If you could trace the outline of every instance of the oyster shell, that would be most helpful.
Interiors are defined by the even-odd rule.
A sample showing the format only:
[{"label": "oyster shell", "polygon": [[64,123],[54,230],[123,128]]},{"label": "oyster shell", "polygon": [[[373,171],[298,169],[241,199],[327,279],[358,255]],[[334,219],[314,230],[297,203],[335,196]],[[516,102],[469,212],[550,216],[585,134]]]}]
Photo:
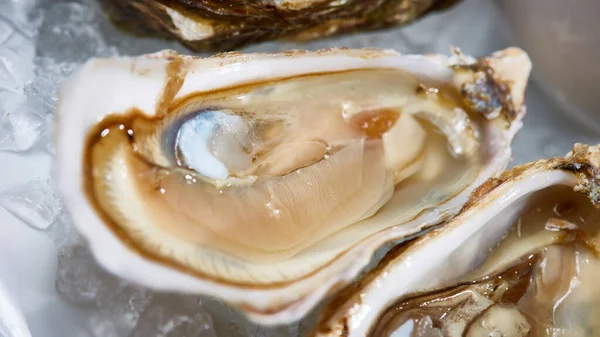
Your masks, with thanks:
[{"label": "oyster shell", "polygon": [[597,319],[600,315],[600,294],[595,284],[600,272],[600,146],[593,147],[577,144],[567,157],[544,160],[513,168],[497,178],[492,178],[477,189],[459,214],[445,225],[389,252],[380,265],[359,282],[339,293],[326,310],[315,335],[320,336],[509,336],[552,336],[558,331],[567,335],[599,335],[600,329]]},{"label": "oyster shell", "polygon": [[350,0],[284,0],[250,1],[179,0],[173,1],[143,0],[102,0],[109,17],[119,26],[127,30],[143,34],[156,34],[178,39],[188,47],[198,51],[211,50],[230,50],[251,43],[280,38],[307,40],[344,33],[355,30],[378,29],[404,24],[437,7],[448,6],[456,0]]},{"label": "oyster shell", "polygon": [[272,324],[297,320],[325,296],[350,280],[368,263],[373,252],[387,242],[402,239],[445,220],[457,212],[475,186],[505,169],[510,156],[510,142],[519,128],[524,114],[523,96],[530,68],[528,56],[519,49],[509,49],[478,60],[458,54],[451,57],[403,55],[387,50],[335,50],[273,54],[229,54],[203,59],[166,52],[134,58],[99,59],[88,62],[63,88],[57,113],[56,179],[77,228],[89,242],[94,255],[106,269],[135,282],[163,290],[210,294],[236,305],[257,321]]}]

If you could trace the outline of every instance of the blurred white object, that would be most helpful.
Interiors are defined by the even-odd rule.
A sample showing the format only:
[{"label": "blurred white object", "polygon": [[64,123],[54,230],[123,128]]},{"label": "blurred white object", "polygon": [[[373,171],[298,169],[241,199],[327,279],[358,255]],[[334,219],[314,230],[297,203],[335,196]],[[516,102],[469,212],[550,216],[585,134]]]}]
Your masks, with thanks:
[{"label": "blurred white object", "polygon": [[10,295],[6,287],[0,282],[0,337],[32,337],[24,318],[14,300]]},{"label": "blurred white object", "polygon": [[599,92],[600,65],[598,61],[600,53],[600,21],[597,16],[600,11],[600,0],[590,0],[567,1],[561,0],[500,0],[499,4],[507,19],[520,46],[528,52],[534,64],[533,75],[541,86],[569,115],[600,131],[600,96]]}]

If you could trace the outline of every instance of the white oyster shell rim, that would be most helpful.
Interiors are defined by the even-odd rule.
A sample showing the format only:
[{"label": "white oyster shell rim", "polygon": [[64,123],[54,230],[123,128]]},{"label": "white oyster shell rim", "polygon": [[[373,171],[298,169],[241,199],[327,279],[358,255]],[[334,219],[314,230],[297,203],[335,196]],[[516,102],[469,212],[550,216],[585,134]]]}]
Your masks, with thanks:
[{"label": "white oyster shell rim", "polygon": [[[186,63],[187,73],[195,75],[186,79],[174,98],[181,98],[195,92],[212,90],[246,82],[253,82],[275,77],[286,77],[301,74],[365,68],[394,68],[403,69],[421,78],[441,83],[451,81],[453,73],[449,67],[460,62],[474,62],[473,58],[461,57],[402,55],[390,50],[330,50],[314,52],[290,52],[278,54],[244,54],[230,53],[204,59],[182,56],[166,51],[138,58],[95,59],[88,62],[63,88],[57,113],[55,177],[66,204],[71,211],[76,227],[87,240],[98,262],[106,269],[129,280],[160,290],[205,294],[218,297],[240,307],[255,321],[266,324],[286,323],[299,319],[329,293],[353,279],[370,260],[375,250],[388,242],[414,234],[426,227],[438,224],[454,215],[466,200],[474,187],[505,169],[510,158],[510,143],[521,126],[525,109],[517,99],[522,96],[531,66],[525,53],[517,49],[509,49],[492,55],[491,59],[509,63],[516,60],[522,64],[516,73],[497,73],[515,92],[517,116],[507,129],[498,129],[489,122],[483,132],[489,134],[485,163],[472,185],[435,209],[426,210],[409,222],[374,234],[340,255],[327,266],[304,278],[287,284],[261,288],[242,287],[198,278],[148,260],[133,252],[106,227],[87,200],[80,177],[84,141],[89,128],[107,115],[117,111],[125,111],[134,106],[150,116],[157,110],[167,77],[167,66],[172,58],[181,57]],[[79,110],[85,105],[86,111]]]},{"label": "white oyster shell rim", "polygon": [[[341,328],[345,330],[345,336],[367,336],[381,313],[392,303],[406,294],[423,292],[450,286],[469,272],[481,262],[481,255],[473,252],[487,252],[500,241],[514,224],[524,206],[528,196],[547,188],[560,185],[572,187],[577,191],[585,182],[576,173],[560,169],[562,164],[577,161],[567,157],[560,163],[544,160],[520,166],[506,172],[506,180],[490,180],[481,186],[483,195],[473,195],[467,207],[445,225],[419,238],[396,253],[391,254],[383,265],[372,272],[356,289],[350,290],[342,300],[342,305],[325,309],[326,314],[313,335],[321,337],[338,336],[335,331]],[[579,156],[598,152],[600,145],[587,152],[579,152]],[[583,145],[584,151],[591,148]],[[578,143],[575,148],[583,149]],[[496,217],[502,213],[502,220]],[[432,274],[443,277],[431,277]]]}]

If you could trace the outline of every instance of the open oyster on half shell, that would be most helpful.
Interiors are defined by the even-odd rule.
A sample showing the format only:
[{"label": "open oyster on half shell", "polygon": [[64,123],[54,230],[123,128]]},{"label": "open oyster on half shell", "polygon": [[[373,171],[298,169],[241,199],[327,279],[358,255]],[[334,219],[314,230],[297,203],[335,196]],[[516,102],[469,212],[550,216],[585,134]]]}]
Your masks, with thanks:
[{"label": "open oyster on half shell", "polygon": [[177,39],[190,48],[201,51],[210,50],[226,51],[251,43],[282,38],[304,41],[358,30],[377,29],[400,25],[413,21],[428,11],[449,6],[457,0],[268,0],[100,0],[108,15],[120,28],[139,34],[153,34]]},{"label": "open oyster on half shell", "polygon": [[459,215],[443,226],[390,251],[379,266],[356,284],[340,292],[324,313],[315,336],[375,336],[379,337],[426,336],[600,336],[600,289],[597,284],[600,273],[600,145],[595,147],[577,144],[567,157],[544,160],[516,167],[485,183],[475,191]]},{"label": "open oyster on half shell", "polygon": [[271,54],[226,54],[204,59],[163,52],[147,56],[90,60],[63,88],[57,114],[56,179],[78,230],[87,238],[97,259],[106,269],[138,283],[159,289],[217,296],[242,309],[255,321],[271,324],[297,320],[324,297],[355,277],[382,244],[410,236],[454,216],[477,185],[504,170],[510,157],[510,145],[525,112],[523,98],[530,67],[528,56],[520,49],[508,49],[478,60],[462,55],[402,55],[390,50],[333,50]]}]

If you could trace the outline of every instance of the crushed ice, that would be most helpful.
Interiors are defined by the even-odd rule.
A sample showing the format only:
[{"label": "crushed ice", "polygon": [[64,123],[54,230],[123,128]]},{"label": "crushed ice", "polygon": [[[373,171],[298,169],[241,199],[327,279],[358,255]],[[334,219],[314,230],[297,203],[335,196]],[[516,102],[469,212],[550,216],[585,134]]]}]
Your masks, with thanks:
[{"label": "crushed ice", "polygon": [[61,2],[47,0],[41,1],[29,18],[9,16],[5,17],[1,14],[25,13],[12,8],[10,3],[0,5],[0,150],[17,152],[38,149],[52,153],[50,137],[54,110],[57,98],[57,92],[65,78],[79,65],[92,56],[106,56],[117,55],[117,49],[107,44],[100,32],[98,24],[102,19],[93,3]]},{"label": "crushed ice", "polygon": [[55,190],[53,182],[49,179],[36,179],[25,184],[16,186],[0,193],[0,207],[2,207],[28,225],[37,229],[45,229],[52,223],[53,223],[62,209],[62,203],[59,195]]},{"label": "crushed ice", "polygon": [[[32,25],[20,25],[0,15],[0,150],[19,151],[28,149],[36,142],[38,131],[44,123],[35,112],[35,109],[28,108],[24,90],[26,84],[32,81],[34,76],[34,70],[33,59],[35,55],[35,46],[32,37],[33,31],[24,31],[21,27]],[[10,3],[0,3],[0,13],[12,14],[13,10],[12,6],[17,6]]]}]

